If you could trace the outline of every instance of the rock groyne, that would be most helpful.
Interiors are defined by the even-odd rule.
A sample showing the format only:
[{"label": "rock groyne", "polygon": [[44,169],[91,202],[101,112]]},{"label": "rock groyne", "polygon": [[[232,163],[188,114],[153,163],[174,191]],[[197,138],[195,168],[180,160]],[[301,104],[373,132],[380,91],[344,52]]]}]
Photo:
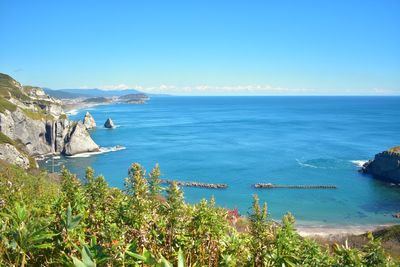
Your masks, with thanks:
[{"label": "rock groyne", "polygon": [[199,182],[185,181],[167,180],[166,179],[161,181],[161,182],[165,184],[170,184],[174,182],[179,186],[190,187],[197,187],[215,189],[225,189],[229,186],[227,184],[223,184],[205,183]]},{"label": "rock groyne", "polygon": [[299,189],[337,189],[337,186],[331,185],[277,185],[270,183],[257,183],[253,185],[256,188],[262,188],[267,189],[280,188]]}]

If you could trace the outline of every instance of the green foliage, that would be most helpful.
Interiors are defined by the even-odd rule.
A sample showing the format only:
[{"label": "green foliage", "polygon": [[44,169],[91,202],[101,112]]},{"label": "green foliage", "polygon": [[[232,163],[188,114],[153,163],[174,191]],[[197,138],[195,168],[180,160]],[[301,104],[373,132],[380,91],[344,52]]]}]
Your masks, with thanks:
[{"label": "green foliage", "polygon": [[389,149],[387,150],[392,153],[396,153],[400,154],[400,146],[395,146],[397,147],[393,147]]},{"label": "green foliage", "polygon": [[11,111],[12,111],[12,112],[16,110],[17,106],[10,102],[4,98],[0,96],[0,113],[4,113],[6,110]]},{"label": "green foliage", "polygon": [[386,262],[386,256],[384,251],[381,245],[381,243],[380,239],[376,239],[369,231],[368,236],[369,241],[368,244],[364,246],[363,250],[365,253],[363,257],[363,263],[367,266],[384,266]]},{"label": "green foliage", "polygon": [[149,185],[150,194],[154,197],[159,195],[160,194],[162,189],[161,185],[161,181],[160,178],[161,174],[160,169],[158,164],[157,163],[154,169],[153,169],[149,175],[148,181]]},{"label": "green foliage", "polygon": [[25,109],[22,110],[25,115],[30,118],[34,120],[53,120],[54,118],[52,115],[48,114],[44,111],[42,109],[38,108],[37,110],[33,111]]},{"label": "green foliage", "polygon": [[17,99],[22,101],[26,100],[30,100],[30,99],[23,90],[19,83],[9,76],[5,74],[0,73],[0,97],[8,98],[8,97],[12,96]]},{"label": "green foliage", "polygon": [[29,174],[19,168],[0,164],[0,266],[73,266],[82,267],[107,266],[302,266],[396,266],[383,250],[379,239],[369,235],[369,243],[361,249],[350,248],[347,243],[335,245],[334,249],[323,248],[314,241],[301,238],[294,228],[294,218],[290,213],[285,216],[280,224],[273,222],[269,217],[266,203],[261,207],[257,196],[254,196],[253,209],[248,218],[248,230],[244,232],[237,232],[230,212],[225,209],[217,207],[213,198],[191,205],[185,203],[183,193],[176,183],[171,183],[164,194],[160,185],[160,171],[158,165],[147,175],[139,164],[132,164],[126,179],[124,191],[108,186],[103,176],[95,176],[93,169],[88,168],[83,182],[63,167],[58,186],[44,173]]},{"label": "green foliage", "polygon": [[6,135],[4,133],[0,132],[0,144],[9,143],[7,144],[15,145],[15,142],[10,138]]}]

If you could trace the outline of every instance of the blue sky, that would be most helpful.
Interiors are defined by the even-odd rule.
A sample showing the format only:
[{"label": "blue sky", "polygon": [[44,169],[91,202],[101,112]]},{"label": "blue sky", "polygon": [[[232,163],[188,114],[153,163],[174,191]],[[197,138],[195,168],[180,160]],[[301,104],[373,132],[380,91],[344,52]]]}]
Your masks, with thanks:
[{"label": "blue sky", "polygon": [[400,94],[400,1],[373,0],[295,1],[233,1],[215,0],[187,1],[34,1],[0,0],[0,72],[9,74],[23,83],[53,88],[137,88],[151,92],[190,95],[293,95],[338,94],[342,95],[375,94]]}]

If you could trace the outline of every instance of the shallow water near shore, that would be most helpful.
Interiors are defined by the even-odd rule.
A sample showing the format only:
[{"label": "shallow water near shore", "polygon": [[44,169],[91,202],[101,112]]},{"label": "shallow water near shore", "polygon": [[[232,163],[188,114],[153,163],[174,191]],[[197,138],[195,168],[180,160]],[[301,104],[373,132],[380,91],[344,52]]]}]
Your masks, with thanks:
[{"label": "shallow water near shore", "polygon": [[[98,174],[104,175],[110,185],[121,188],[129,166],[134,162],[140,162],[148,171],[158,162],[164,179],[228,184],[228,189],[184,188],[186,200],[192,203],[215,196],[218,205],[230,208],[238,208],[241,214],[246,215],[252,202],[252,194],[257,193],[262,201],[267,201],[272,218],[279,219],[286,211],[291,211],[302,225],[372,225],[400,222],[391,215],[400,211],[400,186],[379,181],[357,172],[361,162],[370,159],[377,153],[392,146],[400,145],[400,97],[161,97],[153,98],[145,105],[103,105],[80,110],[69,118],[76,120],[83,118],[86,111],[90,111],[99,127],[91,132],[92,137],[101,147],[110,148],[107,152],[84,157],[62,158],[53,159],[56,171],[64,164],[72,171],[83,177],[86,166],[92,166]],[[251,186],[257,183],[270,183],[282,185],[335,185],[338,189],[256,189]],[[103,129],[103,124],[109,116],[120,127],[113,129]],[[52,160],[40,162],[42,166],[52,169]],[[125,148],[112,151],[117,145]]]}]

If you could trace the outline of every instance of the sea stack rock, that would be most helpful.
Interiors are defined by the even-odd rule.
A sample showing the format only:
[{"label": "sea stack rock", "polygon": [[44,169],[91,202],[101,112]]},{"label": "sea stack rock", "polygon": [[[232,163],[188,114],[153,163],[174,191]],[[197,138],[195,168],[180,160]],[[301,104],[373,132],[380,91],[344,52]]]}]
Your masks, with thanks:
[{"label": "sea stack rock", "polygon": [[96,127],[96,123],[94,119],[90,113],[88,112],[86,112],[86,114],[83,120],[83,123],[87,130],[92,129]]},{"label": "sea stack rock", "polygon": [[63,153],[68,156],[88,152],[95,152],[99,151],[99,146],[93,141],[85,127],[82,122],[79,121],[71,126],[69,132],[66,137],[64,149]]},{"label": "sea stack rock", "polygon": [[373,160],[369,161],[362,166],[361,172],[373,175],[374,177],[382,179],[387,181],[392,182],[400,183],[400,145],[389,149],[380,153],[376,154]]},{"label": "sea stack rock", "polygon": [[104,126],[106,128],[114,128],[115,126],[112,120],[110,119],[112,118],[108,118],[105,123]]}]

